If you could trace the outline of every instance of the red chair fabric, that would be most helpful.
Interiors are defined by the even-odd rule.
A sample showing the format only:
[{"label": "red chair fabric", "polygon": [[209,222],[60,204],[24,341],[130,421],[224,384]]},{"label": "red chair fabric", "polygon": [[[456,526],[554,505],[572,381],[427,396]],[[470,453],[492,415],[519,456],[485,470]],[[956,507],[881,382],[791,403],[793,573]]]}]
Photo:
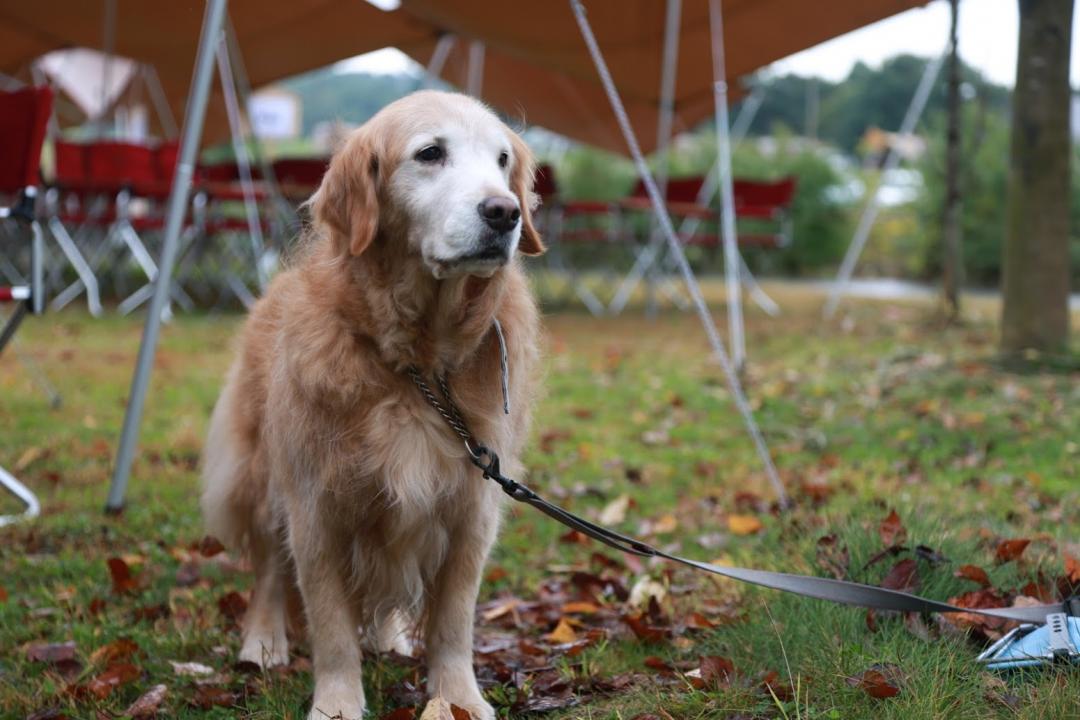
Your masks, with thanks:
[{"label": "red chair fabric", "polygon": [[273,161],[273,168],[274,174],[279,183],[315,187],[320,185],[329,163],[329,157],[315,157],[307,158],[295,157],[293,158],[283,158]]},{"label": "red chair fabric", "polygon": [[40,157],[52,106],[53,94],[48,86],[26,88],[12,92],[0,92],[0,192],[13,193],[32,186],[38,186],[40,179]]},{"label": "red chair fabric", "polygon": [[533,190],[541,199],[546,204],[550,200],[556,197],[558,193],[558,186],[555,177],[554,169],[551,165],[543,164],[537,167],[535,172]]},{"label": "red chair fabric", "polygon": [[86,145],[58,140],[54,144],[55,170],[55,182],[62,187],[74,188],[85,187],[88,178]]},{"label": "red chair fabric", "polygon": [[792,204],[797,186],[797,178],[787,177],[773,182],[734,179],[733,184],[733,192],[737,217],[768,219],[788,209]]},{"label": "red chair fabric", "polygon": [[111,141],[95,142],[87,146],[87,169],[90,183],[103,190],[120,190],[126,188],[135,190],[138,195],[142,190],[154,188],[158,181],[158,172],[153,148],[143,145]]}]

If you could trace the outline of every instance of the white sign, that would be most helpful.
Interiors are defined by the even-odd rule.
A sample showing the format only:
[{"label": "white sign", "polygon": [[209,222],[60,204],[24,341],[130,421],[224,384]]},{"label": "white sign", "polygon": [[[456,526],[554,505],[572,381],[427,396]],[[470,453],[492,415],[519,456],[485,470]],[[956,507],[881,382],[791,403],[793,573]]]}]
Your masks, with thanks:
[{"label": "white sign", "polygon": [[290,139],[299,136],[301,129],[301,116],[299,100],[294,94],[277,91],[268,91],[255,94],[250,97],[248,105],[248,113],[253,131],[258,138],[268,140],[277,140]]}]

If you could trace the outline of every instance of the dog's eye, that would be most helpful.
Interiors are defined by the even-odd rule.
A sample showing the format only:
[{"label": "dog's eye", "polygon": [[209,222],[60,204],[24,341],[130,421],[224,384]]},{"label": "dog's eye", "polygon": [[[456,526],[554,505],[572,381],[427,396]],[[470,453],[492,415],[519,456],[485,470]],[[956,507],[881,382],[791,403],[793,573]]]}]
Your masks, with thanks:
[{"label": "dog's eye", "polygon": [[509,158],[508,152],[504,151],[500,153],[498,159],[498,163],[500,168],[506,168]]},{"label": "dog's eye", "polygon": [[445,156],[445,152],[442,147],[435,145],[430,145],[422,149],[415,155],[415,159],[420,162],[427,163],[434,163],[443,160]]}]

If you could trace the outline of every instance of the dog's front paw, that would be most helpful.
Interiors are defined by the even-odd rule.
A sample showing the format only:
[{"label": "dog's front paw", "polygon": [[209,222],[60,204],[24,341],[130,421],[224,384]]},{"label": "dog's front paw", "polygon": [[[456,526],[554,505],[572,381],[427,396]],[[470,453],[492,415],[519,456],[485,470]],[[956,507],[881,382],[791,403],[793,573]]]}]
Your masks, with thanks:
[{"label": "dog's front paw", "polygon": [[276,666],[288,665],[289,661],[287,642],[284,638],[275,641],[268,638],[249,636],[245,640],[238,658],[241,662],[249,662],[254,663],[265,669]]}]

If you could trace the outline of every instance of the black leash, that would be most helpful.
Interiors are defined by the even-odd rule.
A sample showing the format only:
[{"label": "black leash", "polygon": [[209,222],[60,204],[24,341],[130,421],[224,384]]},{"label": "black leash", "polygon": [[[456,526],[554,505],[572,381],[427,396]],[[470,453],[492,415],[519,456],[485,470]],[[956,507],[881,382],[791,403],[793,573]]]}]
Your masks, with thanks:
[{"label": "black leash", "polygon": [[523,484],[501,474],[498,455],[475,438],[452,398],[446,376],[435,378],[443,399],[437,397],[416,367],[410,367],[407,372],[423,396],[463,441],[471,462],[481,470],[485,478],[495,481],[514,500],[529,505],[564,525],[617,550],[642,557],[657,557],[735,580],[814,598],[862,607],[903,612],[974,613],[1027,623],[1045,624],[1047,615],[1062,613],[1080,617],[1080,596],[1075,596],[1062,603],[1004,608],[965,608],[899,591],[847,581],[825,578],[743,568],[720,566],[667,553],[644,542],[619,533],[587,520],[545,500]]}]

